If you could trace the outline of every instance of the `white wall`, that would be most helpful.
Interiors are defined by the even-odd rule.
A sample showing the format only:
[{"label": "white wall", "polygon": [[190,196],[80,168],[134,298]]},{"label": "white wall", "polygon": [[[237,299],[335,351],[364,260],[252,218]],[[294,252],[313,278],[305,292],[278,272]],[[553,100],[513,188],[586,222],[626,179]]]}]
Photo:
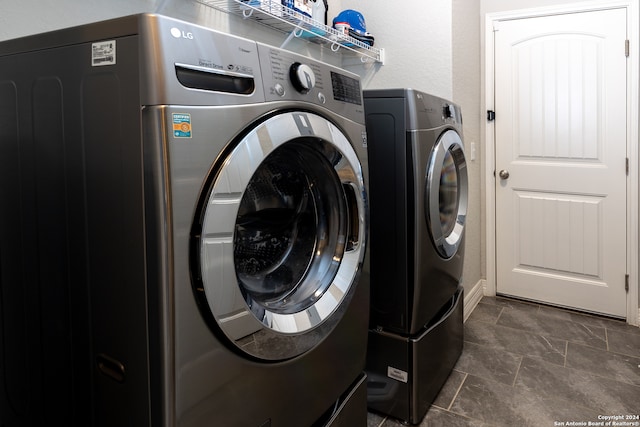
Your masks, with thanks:
[{"label": "white wall", "polygon": [[366,88],[410,87],[449,99],[453,98],[452,81],[452,9],[451,0],[406,0],[401,2],[362,0],[329,0],[329,21],[343,9],[353,9],[363,13],[366,20],[367,29],[375,38],[375,46],[385,48],[386,62],[373,76],[366,80]]},{"label": "white wall", "polygon": [[150,13],[155,7],[156,0],[85,0],[81,1],[73,0],[22,0],[18,1],[6,0],[0,0],[0,40],[8,39],[81,24],[145,11]]},{"label": "white wall", "polygon": [[[484,227],[482,214],[484,207],[481,187],[484,165],[481,155],[481,142],[480,125],[482,118],[480,100],[480,92],[481,86],[480,71],[480,0],[452,0],[452,64],[453,100],[461,105],[463,114],[463,127],[469,183],[469,200],[465,242],[465,255],[463,277],[463,283],[466,293],[485,276],[484,239],[482,234]],[[471,144],[476,148],[475,159],[471,157]]]},{"label": "white wall", "polygon": [[481,0],[481,9],[483,14],[496,12],[517,10],[531,8],[551,6],[556,6],[564,4],[579,3],[583,3],[587,0]]}]

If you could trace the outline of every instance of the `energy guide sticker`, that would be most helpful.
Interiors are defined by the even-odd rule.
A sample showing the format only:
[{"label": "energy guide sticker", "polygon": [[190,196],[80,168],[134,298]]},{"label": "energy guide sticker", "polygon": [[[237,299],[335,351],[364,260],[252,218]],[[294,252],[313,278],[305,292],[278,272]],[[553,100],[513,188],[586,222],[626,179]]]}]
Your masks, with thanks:
[{"label": "energy guide sticker", "polygon": [[94,43],[92,43],[92,66],[99,66],[116,65],[116,40],[110,40]]},{"label": "energy guide sticker", "polygon": [[173,131],[174,137],[179,138],[191,138],[192,136],[191,118],[190,114],[182,113],[173,113]]}]

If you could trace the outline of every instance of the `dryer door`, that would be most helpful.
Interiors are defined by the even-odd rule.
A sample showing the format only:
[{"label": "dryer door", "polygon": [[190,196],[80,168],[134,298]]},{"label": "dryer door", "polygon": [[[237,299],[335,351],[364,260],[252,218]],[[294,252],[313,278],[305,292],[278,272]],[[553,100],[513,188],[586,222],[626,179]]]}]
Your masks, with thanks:
[{"label": "dryer door", "polygon": [[467,211],[468,197],[468,182],[466,164],[461,137],[453,130],[449,129],[440,136],[433,149],[428,163],[425,210],[432,240],[440,256],[447,259],[452,257],[456,252],[462,240]]},{"label": "dryer door", "polygon": [[253,357],[265,360],[283,360],[302,354],[315,346],[332,330],[343,314],[352,296],[364,254],[365,226],[365,199],[362,169],[356,154],[345,135],[326,118],[307,112],[291,112],[277,115],[259,124],[241,139],[230,154],[219,161],[211,174],[193,236],[196,265],[195,290],[215,330],[224,334],[236,348]]}]

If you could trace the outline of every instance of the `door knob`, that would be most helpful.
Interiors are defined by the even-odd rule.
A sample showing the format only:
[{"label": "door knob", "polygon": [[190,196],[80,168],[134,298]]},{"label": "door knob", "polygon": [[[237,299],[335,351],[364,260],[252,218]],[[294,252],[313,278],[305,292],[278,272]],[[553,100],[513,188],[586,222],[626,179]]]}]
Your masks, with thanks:
[{"label": "door knob", "polygon": [[499,173],[499,177],[504,180],[508,179],[510,175],[508,171],[503,169]]}]

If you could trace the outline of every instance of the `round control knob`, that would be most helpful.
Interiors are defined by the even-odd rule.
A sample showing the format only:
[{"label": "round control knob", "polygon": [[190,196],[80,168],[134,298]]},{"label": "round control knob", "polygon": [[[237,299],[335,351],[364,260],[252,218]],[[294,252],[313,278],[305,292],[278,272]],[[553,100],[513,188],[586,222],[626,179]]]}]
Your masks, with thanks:
[{"label": "round control knob", "polygon": [[290,79],[295,89],[300,92],[304,94],[309,92],[315,85],[316,81],[314,73],[310,66],[297,62],[292,64],[290,68]]}]

